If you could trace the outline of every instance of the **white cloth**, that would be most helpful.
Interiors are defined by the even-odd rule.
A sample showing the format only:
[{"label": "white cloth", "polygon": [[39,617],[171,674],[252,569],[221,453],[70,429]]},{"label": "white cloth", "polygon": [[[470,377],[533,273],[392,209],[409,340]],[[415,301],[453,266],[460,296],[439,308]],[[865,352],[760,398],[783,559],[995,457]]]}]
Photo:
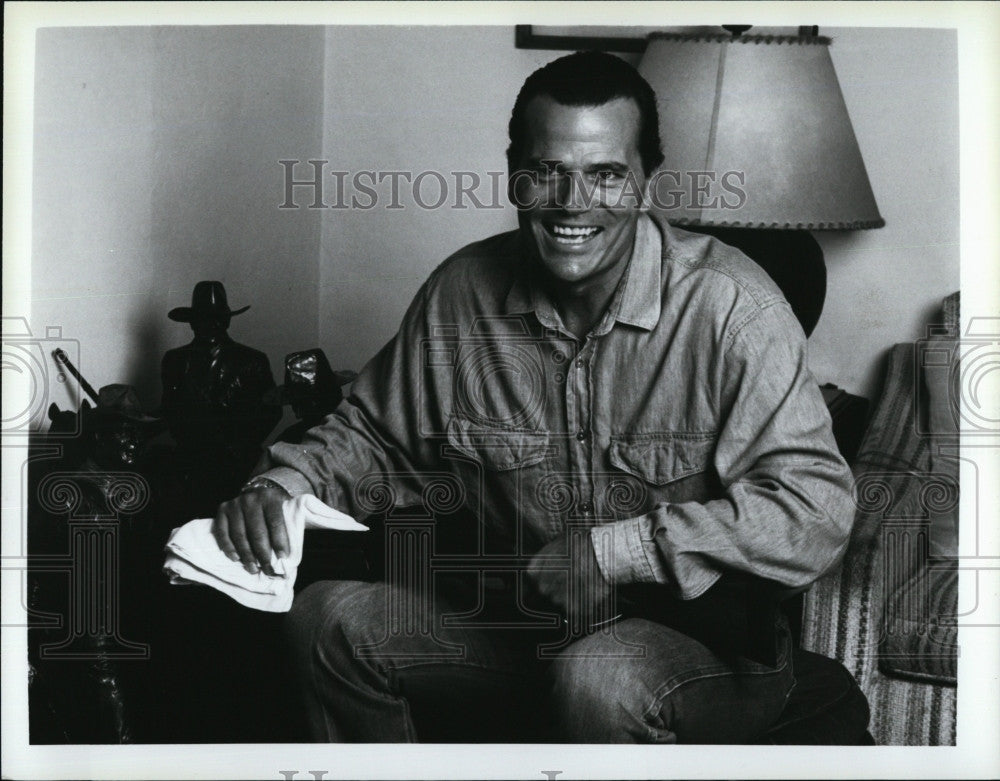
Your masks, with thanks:
[{"label": "white cloth", "polygon": [[276,575],[270,576],[261,571],[256,574],[249,573],[239,561],[231,561],[219,547],[211,532],[212,518],[193,520],[172,531],[166,546],[166,558],[163,569],[172,584],[186,585],[198,583],[212,586],[245,606],[271,612],[287,612],[291,607],[294,595],[294,585],[298,566],[301,562],[305,528],[316,528],[334,530],[367,531],[368,527],[356,522],[353,518],[330,507],[313,495],[303,495],[285,501],[283,509],[291,551],[283,561],[272,552],[271,565]]}]

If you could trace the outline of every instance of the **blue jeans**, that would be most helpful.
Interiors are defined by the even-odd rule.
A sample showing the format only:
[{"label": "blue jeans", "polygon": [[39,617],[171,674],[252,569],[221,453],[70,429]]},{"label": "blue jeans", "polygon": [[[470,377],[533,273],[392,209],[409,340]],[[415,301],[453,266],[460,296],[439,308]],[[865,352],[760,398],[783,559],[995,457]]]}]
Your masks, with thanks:
[{"label": "blue jeans", "polygon": [[627,618],[576,638],[558,620],[545,627],[517,625],[519,617],[485,620],[450,599],[437,594],[429,601],[399,586],[355,581],[320,581],[298,595],[287,622],[294,664],[301,683],[314,741],[386,742],[441,741],[635,743],[747,743],[759,738],[779,716],[794,685],[787,625],[779,619],[775,666],[715,651],[675,629],[645,618]]}]

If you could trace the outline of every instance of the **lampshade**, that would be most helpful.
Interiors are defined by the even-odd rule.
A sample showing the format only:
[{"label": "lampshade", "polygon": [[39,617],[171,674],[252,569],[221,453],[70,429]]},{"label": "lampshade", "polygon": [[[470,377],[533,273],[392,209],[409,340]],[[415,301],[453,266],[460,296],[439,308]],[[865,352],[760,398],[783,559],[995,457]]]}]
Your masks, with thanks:
[{"label": "lampshade", "polygon": [[829,52],[830,39],[818,36],[793,36],[653,34],[638,69],[656,91],[665,161],[662,170],[672,174],[658,178],[656,198],[671,222],[681,225],[723,226],[747,228],[843,230],[881,227],[885,222],[880,216]]}]

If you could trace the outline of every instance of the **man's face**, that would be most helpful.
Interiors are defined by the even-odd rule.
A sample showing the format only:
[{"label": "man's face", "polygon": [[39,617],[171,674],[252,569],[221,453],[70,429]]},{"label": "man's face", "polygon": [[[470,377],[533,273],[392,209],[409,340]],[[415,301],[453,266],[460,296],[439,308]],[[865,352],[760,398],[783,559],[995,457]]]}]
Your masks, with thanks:
[{"label": "man's face", "polygon": [[619,98],[598,106],[564,106],[547,96],[534,97],[527,105],[526,155],[520,162],[521,173],[512,172],[511,196],[518,208],[520,230],[533,243],[536,257],[552,281],[576,288],[620,274],[630,256],[646,183],[638,146],[640,119],[639,107],[630,99]]}]

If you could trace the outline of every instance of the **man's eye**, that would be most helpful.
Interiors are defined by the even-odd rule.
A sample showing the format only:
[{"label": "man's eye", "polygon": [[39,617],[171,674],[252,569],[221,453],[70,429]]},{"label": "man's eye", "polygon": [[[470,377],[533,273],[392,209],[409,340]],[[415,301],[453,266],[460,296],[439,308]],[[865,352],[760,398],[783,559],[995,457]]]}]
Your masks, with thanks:
[{"label": "man's eye", "polygon": [[609,170],[601,170],[596,172],[595,176],[598,182],[608,183],[617,181],[622,177],[617,171]]}]

